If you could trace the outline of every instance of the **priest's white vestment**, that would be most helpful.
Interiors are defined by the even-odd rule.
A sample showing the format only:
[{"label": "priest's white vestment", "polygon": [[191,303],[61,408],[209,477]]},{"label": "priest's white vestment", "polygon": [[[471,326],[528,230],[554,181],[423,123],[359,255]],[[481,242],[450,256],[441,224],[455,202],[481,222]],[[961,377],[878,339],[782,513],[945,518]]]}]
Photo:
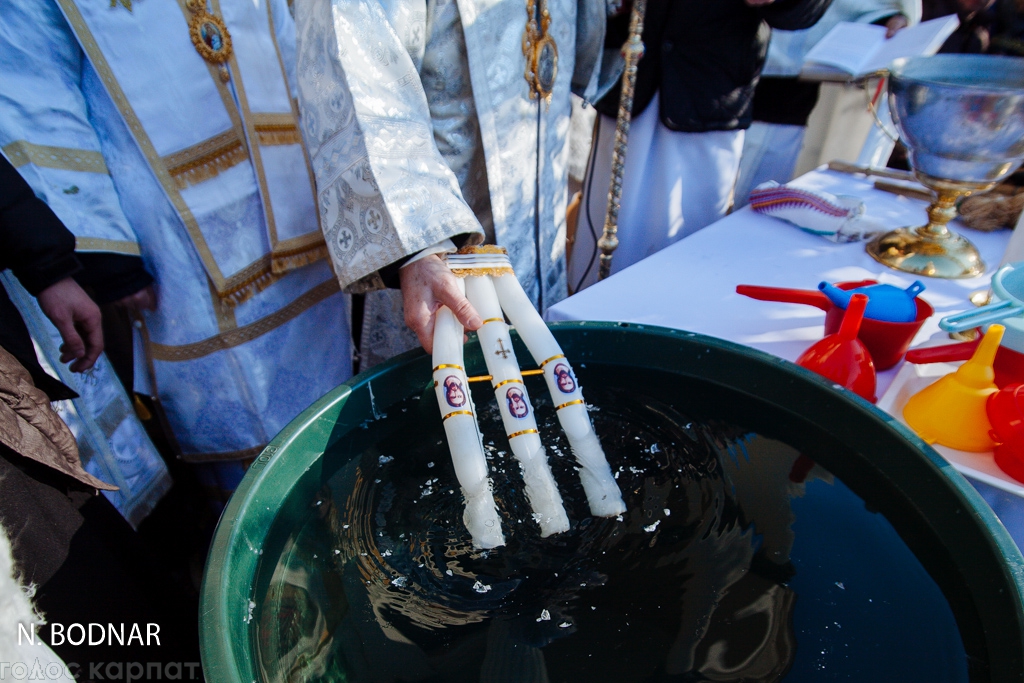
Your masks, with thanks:
[{"label": "priest's white vestment", "polygon": [[[295,25],[285,0],[212,0],[206,5],[175,0],[0,0],[0,148],[76,236],[78,250],[138,254],[156,281],[159,304],[142,329],[153,387],[165,408],[184,458],[194,460],[250,459],[298,413],[351,374],[347,303],[327,262],[317,214],[312,171],[299,134],[294,87]],[[203,42],[212,49],[230,48],[223,67],[200,54]]]},{"label": "priest's white vestment", "polygon": [[[515,272],[536,306],[542,310],[567,295],[564,260],[570,91],[592,101],[615,79],[621,62],[602,55],[607,5],[603,0],[295,0],[298,35],[297,77],[302,130],[312,160],[325,240],[342,286],[353,292],[380,289],[379,269],[448,238],[469,235],[469,243],[487,238],[508,249]],[[546,8],[551,18],[547,32],[558,47],[557,69],[550,101],[531,97],[523,40],[530,7],[538,14]],[[378,325],[400,313],[395,305],[368,297],[367,319]],[[371,338],[381,332],[364,326],[364,343],[389,342]]]}]

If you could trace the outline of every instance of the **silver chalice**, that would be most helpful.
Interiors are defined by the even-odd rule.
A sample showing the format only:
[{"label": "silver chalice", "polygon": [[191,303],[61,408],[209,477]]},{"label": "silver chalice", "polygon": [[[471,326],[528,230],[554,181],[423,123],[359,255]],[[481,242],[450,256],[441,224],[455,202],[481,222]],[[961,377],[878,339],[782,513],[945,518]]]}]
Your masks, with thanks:
[{"label": "silver chalice", "polygon": [[965,278],[980,275],[985,267],[976,248],[970,241],[948,229],[947,224],[957,215],[957,201],[962,197],[991,189],[1024,162],[1024,59],[998,56],[949,54],[896,60],[890,68],[889,99],[893,119],[909,154],[910,164],[920,182],[937,194],[927,210],[929,222],[924,226],[901,228],[884,234],[868,243],[867,252],[878,261],[897,270],[940,278]]}]

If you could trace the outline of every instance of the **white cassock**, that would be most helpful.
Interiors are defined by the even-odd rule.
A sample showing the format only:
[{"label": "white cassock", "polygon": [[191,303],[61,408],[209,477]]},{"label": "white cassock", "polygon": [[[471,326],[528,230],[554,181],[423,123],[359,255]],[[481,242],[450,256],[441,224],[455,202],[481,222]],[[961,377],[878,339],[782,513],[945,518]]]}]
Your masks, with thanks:
[{"label": "white cassock", "polygon": [[[673,131],[662,123],[659,116],[660,92],[639,116],[632,119],[629,132],[618,224],[619,245],[613,253],[611,273],[617,273],[722,218],[729,208],[743,142],[744,130],[689,132]],[[595,142],[585,183],[569,276],[570,289],[575,293],[597,282],[600,254],[597,244],[603,232],[612,167],[616,120],[599,114]]]},{"label": "white cassock", "polygon": [[[825,13],[813,27],[797,31],[773,30],[762,77],[795,77],[800,73],[807,53],[839,22],[875,23],[897,14],[904,14],[910,25],[917,24],[921,15],[921,0],[834,0]],[[798,161],[807,128],[803,126],[754,121],[745,139],[735,193],[736,207],[748,205],[750,192],[759,185],[770,180],[785,183],[791,179]]]},{"label": "white cassock", "polygon": [[78,250],[141,255],[157,284],[159,310],[146,316],[143,331],[153,387],[162,401],[184,457],[194,461],[251,458],[298,413],[349,376],[351,367],[347,304],[327,261],[317,214],[312,170],[298,131],[294,86],[295,27],[285,0],[212,0],[205,11],[226,25],[229,36],[211,35],[212,19],[202,35],[216,48],[231,40],[225,81],[217,64],[205,61],[191,37],[189,23],[197,13],[176,0],[0,0],[0,148],[76,236]]},{"label": "white cassock", "polygon": [[[508,251],[515,272],[535,306],[543,310],[567,295],[564,256],[570,90],[593,101],[615,78],[613,59],[602,59],[606,0],[546,0],[551,19],[549,33],[558,46],[557,72],[550,104],[531,98],[522,46],[527,17],[527,0],[295,0],[299,50],[297,72],[303,132],[312,159],[325,238],[341,284],[352,291],[369,291],[382,287],[378,269],[452,236],[470,234],[472,243],[489,236]],[[386,331],[388,317],[401,328],[401,313],[392,296],[378,292],[368,297],[364,343],[387,347],[382,356],[402,349]]]}]

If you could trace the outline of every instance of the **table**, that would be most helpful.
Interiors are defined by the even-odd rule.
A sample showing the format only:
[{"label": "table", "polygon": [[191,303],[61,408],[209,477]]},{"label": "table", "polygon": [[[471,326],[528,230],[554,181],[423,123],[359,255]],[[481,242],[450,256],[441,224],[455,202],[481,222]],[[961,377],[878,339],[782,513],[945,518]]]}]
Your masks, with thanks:
[{"label": "table", "polygon": [[[866,254],[863,243],[835,244],[777,219],[755,213],[747,207],[549,308],[547,320],[612,320],[684,329],[740,343],[792,361],[824,334],[824,312],[811,306],[757,301],[735,293],[736,284],[748,284],[814,290],[822,279],[832,282],[871,279],[905,288],[919,278],[927,288],[922,295],[935,309],[935,315],[926,321],[912,344],[951,342],[937,324],[943,316],[970,308],[969,294],[986,287],[1005,250],[1010,232],[981,233],[953,223],[952,227],[965,235],[977,246],[988,269],[982,276],[958,281],[921,277],[888,269]],[[875,189],[872,179],[829,171],[823,167],[791,182],[801,188],[858,196],[865,202],[867,215],[893,227],[922,224],[926,219],[924,202]],[[939,447],[939,451],[977,487],[1011,532],[1020,547],[1024,547],[1024,487],[1001,472],[988,456],[955,452]],[[892,369],[878,373],[877,395],[883,398],[905,361]]]}]

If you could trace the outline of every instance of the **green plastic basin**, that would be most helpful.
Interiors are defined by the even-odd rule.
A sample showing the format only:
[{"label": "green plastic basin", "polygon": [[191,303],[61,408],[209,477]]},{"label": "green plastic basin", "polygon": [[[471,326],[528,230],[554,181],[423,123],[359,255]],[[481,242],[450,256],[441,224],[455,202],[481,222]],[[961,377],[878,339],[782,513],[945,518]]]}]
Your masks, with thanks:
[{"label": "green plastic basin", "polygon": [[[1024,681],[1024,560],[1009,535],[973,487],[933,450],[902,425],[872,405],[793,364],[749,348],[684,331],[626,324],[574,322],[551,324],[553,332],[579,373],[604,371],[606,377],[627,377],[639,372],[670,393],[675,382],[701,387],[678,400],[711,412],[719,411],[744,425],[797,447],[813,439],[817,461],[885,517],[941,589],[954,616],[970,666],[971,680]],[[201,646],[205,679],[219,683],[263,681],[251,617],[262,599],[256,590],[261,564],[279,554],[292,519],[298,519],[326,480],[358,454],[338,445],[401,401],[422,394],[431,377],[430,357],[417,350],[359,375],[322,398],[285,428],[254,462],[220,519],[207,563],[202,590]],[[486,374],[480,348],[472,338],[465,351],[468,374]],[[516,338],[518,358],[530,358]]]}]

